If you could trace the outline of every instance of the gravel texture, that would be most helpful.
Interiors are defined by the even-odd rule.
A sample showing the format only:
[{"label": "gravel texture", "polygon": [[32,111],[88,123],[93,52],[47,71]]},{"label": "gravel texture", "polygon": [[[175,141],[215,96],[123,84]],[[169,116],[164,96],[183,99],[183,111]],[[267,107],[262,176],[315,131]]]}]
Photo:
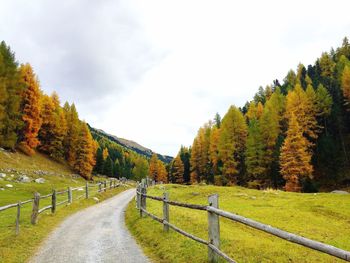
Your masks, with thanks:
[{"label": "gravel texture", "polygon": [[95,263],[96,262],[106,262],[137,263],[150,262],[130,234],[125,226],[124,217],[125,210],[129,202],[135,196],[135,189],[131,189],[121,193],[118,195],[105,201],[76,213],[68,218],[52,233],[32,259],[28,262],[36,263],[87,262]]}]

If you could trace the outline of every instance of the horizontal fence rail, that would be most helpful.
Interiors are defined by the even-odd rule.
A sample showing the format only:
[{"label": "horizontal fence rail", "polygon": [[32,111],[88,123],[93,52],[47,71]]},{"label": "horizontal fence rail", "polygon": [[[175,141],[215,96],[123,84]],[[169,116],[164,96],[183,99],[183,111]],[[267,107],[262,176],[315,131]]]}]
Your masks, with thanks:
[{"label": "horizontal fence rail", "polygon": [[[170,228],[179,233],[198,242],[208,246],[208,262],[218,262],[218,255],[228,262],[236,262],[223,252],[220,249],[219,217],[223,217],[228,219],[248,226],[253,228],[270,234],[285,240],[291,242],[307,247],[350,262],[350,252],[333,246],[306,238],[256,221],[245,217],[222,210],[218,208],[218,195],[213,195],[209,197],[209,205],[204,205],[190,204],[168,200],[168,193],[164,193],[163,197],[147,195],[147,184],[145,180],[137,186],[136,195],[136,207],[139,209],[141,218],[146,215],[164,225],[164,229],[166,232]],[[169,223],[169,210],[168,205],[176,206],[208,212],[208,231],[209,241],[204,240],[189,233]],[[163,202],[163,218],[157,217],[146,210],[146,198]]]},{"label": "horizontal fence rail", "polygon": [[[57,207],[66,204],[71,204],[74,200],[78,200],[83,198],[87,199],[90,198],[90,191],[93,191],[94,194],[111,189],[116,188],[123,184],[128,180],[122,178],[121,180],[113,179],[107,182],[107,181],[98,182],[93,184],[88,183],[84,186],[74,187],[68,187],[67,189],[59,191],[53,190],[51,194],[41,195],[38,193],[34,193],[34,198],[24,201],[16,203],[10,204],[0,207],[0,212],[5,211],[12,208],[17,208],[16,221],[16,234],[19,234],[19,225],[21,212],[21,208],[24,204],[33,203],[32,211],[31,216],[31,223],[35,225],[38,221],[38,215],[48,210],[51,210],[51,213],[55,213]],[[51,204],[40,208],[40,200],[48,199],[51,198]],[[57,196],[61,196],[65,194],[67,199],[57,202]],[[76,195],[80,192],[81,190],[81,195]],[[106,186],[108,182],[108,187]]]}]

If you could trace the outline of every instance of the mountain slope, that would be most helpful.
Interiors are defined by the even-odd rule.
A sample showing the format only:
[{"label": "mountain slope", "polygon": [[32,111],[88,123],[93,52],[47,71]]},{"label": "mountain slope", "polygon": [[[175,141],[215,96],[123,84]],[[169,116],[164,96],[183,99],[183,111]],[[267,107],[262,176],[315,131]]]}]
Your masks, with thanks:
[{"label": "mountain slope", "polygon": [[[152,150],[141,145],[136,142],[122,138],[117,137],[117,136],[109,134],[104,131],[100,129],[92,128],[94,127],[89,126],[90,130],[93,135],[96,135],[104,137],[120,145],[137,153],[147,157],[150,158],[154,152]],[[165,155],[162,155],[157,153],[158,158],[162,161],[166,163],[170,163],[172,161],[173,157]]]}]

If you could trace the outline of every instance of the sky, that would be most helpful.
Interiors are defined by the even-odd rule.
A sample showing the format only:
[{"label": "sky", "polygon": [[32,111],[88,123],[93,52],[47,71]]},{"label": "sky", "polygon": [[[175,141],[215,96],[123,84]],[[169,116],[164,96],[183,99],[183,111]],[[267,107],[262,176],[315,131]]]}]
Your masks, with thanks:
[{"label": "sky", "polygon": [[258,88],[272,83],[274,79],[282,80],[290,69],[295,69],[300,62],[305,65],[312,64],[323,52],[339,46],[345,36],[350,37],[350,20],[348,14],[350,4],[349,0],[315,1],[288,1],[176,0],[172,1],[166,0],[62,0],[58,1],[38,0],[0,0],[0,40],[4,40],[15,51],[17,60],[21,63],[30,62],[39,78],[42,90],[49,94],[55,91],[60,95],[61,102],[68,101],[76,104],[80,117],[92,126],[121,137],[132,140],[161,154],[176,155],[181,145],[190,146],[200,126],[214,117],[217,111],[222,117],[231,105],[242,106],[253,97]]}]

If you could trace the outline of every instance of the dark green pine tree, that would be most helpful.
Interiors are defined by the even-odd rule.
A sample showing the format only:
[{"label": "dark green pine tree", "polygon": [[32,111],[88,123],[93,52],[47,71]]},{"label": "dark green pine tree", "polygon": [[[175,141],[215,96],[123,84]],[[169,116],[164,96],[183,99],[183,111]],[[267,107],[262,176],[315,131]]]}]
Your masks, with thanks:
[{"label": "dark green pine tree", "polygon": [[116,159],[114,163],[114,177],[116,178],[120,178],[121,170],[120,164],[118,159]]},{"label": "dark green pine tree", "polygon": [[104,165],[103,174],[109,177],[113,177],[113,163],[112,159],[108,156],[105,161]]},{"label": "dark green pine tree", "polygon": [[190,182],[190,160],[191,156],[190,151],[187,147],[181,146],[180,153],[180,157],[184,165],[184,171],[183,180],[185,184],[191,183]]},{"label": "dark green pine tree", "polygon": [[97,174],[102,174],[104,170],[104,161],[103,157],[102,150],[101,148],[98,148],[96,155],[96,163],[94,168],[94,172]]}]

